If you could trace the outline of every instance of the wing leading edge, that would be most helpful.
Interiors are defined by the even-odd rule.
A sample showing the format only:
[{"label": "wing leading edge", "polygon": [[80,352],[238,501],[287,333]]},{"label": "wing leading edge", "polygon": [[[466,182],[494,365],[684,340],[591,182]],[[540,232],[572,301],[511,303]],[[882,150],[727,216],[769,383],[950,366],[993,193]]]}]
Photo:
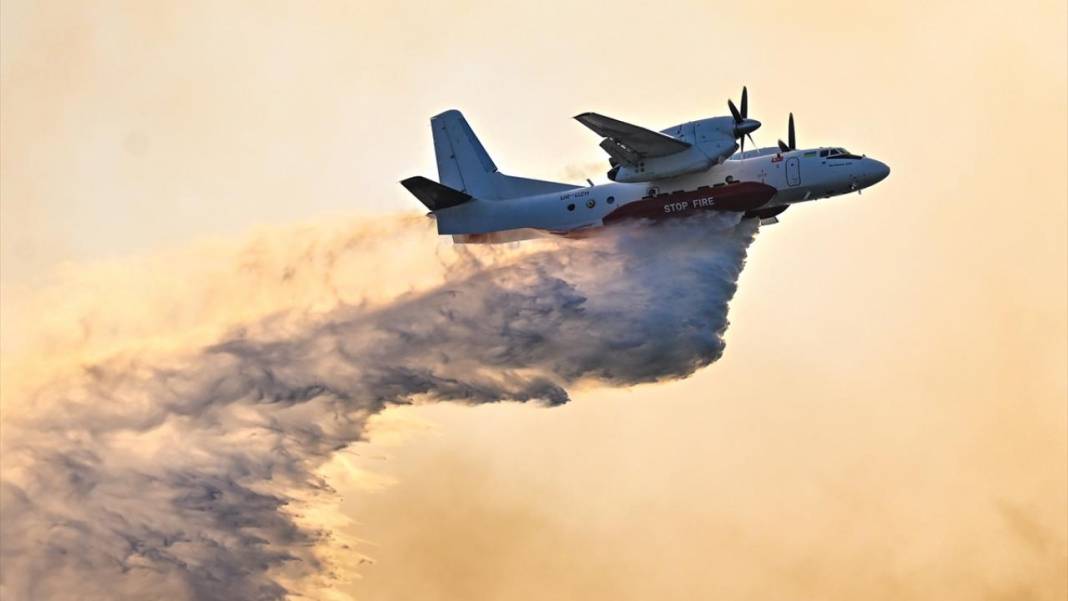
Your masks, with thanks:
[{"label": "wing leading edge", "polygon": [[[592,112],[588,112],[575,116],[575,119],[599,135],[615,143],[610,145],[622,156],[616,158],[625,158],[625,162],[634,162],[641,159],[667,156],[685,151],[690,148],[691,144],[664,134]],[[611,155],[616,156],[609,148],[605,148]],[[618,145],[624,147],[619,150]]]}]

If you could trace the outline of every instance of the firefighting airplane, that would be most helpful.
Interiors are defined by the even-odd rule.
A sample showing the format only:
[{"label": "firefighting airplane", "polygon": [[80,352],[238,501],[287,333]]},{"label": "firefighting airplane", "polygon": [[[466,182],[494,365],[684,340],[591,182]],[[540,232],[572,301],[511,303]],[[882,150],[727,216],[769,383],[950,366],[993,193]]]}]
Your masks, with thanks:
[{"label": "firefighting airplane", "polygon": [[779,141],[778,146],[744,151],[745,138],[762,125],[748,116],[747,90],[743,87],[740,108],[728,99],[729,115],[688,122],[656,132],[595,113],[582,113],[574,118],[603,138],[600,145],[610,157],[608,176],[612,183],[582,186],[504,175],[496,166],[460,112],[452,109],[430,119],[440,183],[417,175],[400,183],[429,209],[436,220],[438,232],[462,243],[507,242],[546,235],[580,236],[595,228],[630,219],[658,219],[683,217],[706,211],[727,211],[772,224],[791,204],[860,191],[886,178],[891,170],[883,162],[836,147],[797,149],[792,113],[789,118],[787,142]]}]

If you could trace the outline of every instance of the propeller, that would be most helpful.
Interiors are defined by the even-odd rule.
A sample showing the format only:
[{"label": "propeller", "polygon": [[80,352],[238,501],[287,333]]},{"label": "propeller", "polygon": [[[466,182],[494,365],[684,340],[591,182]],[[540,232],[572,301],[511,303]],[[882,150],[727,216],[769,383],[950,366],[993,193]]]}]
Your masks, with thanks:
[{"label": "propeller", "polygon": [[748,118],[748,102],[747,87],[743,86],[743,88],[740,102],[741,106],[740,110],[731,99],[728,99],[728,107],[735,122],[734,135],[740,139],[741,144],[740,151],[744,153],[744,145],[746,136],[753,142],[751,133],[760,127],[761,123],[757,120]]},{"label": "propeller", "polygon": [[788,143],[784,143],[781,139],[778,142],[778,146],[782,152],[788,152],[796,149],[796,144],[794,120],[793,114],[790,112],[788,123]]}]

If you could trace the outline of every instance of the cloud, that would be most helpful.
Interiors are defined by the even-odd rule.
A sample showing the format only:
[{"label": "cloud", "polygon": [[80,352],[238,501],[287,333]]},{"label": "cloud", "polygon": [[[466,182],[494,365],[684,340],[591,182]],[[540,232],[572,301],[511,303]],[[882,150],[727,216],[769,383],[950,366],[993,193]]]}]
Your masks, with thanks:
[{"label": "cloud", "polygon": [[[401,218],[381,225],[395,236],[375,236],[369,228],[334,236],[281,232],[275,244],[290,245],[282,258],[263,252],[262,241],[232,256],[216,257],[204,281],[182,279],[184,268],[150,264],[133,279],[166,270],[185,289],[166,299],[165,310],[130,331],[119,353],[108,343],[106,358],[78,353],[81,367],[5,396],[1,593],[19,599],[59,598],[77,590],[80,598],[279,599],[344,576],[346,556],[358,562],[358,554],[314,517],[315,506],[334,494],[315,471],[337,451],[361,439],[367,418],[390,405],[446,401],[476,404],[510,400],[556,405],[568,401],[570,391],[587,383],[622,386],[685,377],[723,354],[727,309],[756,227],[728,215],[652,227],[622,227],[582,241],[545,241],[514,248],[458,249],[415,255],[423,269],[398,269],[413,258],[397,242],[408,240],[422,253],[429,233],[424,222]],[[167,318],[196,320],[198,306],[217,324],[210,337],[185,337]],[[154,328],[155,323],[174,343],[139,352],[137,341]],[[95,314],[77,321],[82,333],[99,331],[96,321],[121,323],[121,305],[106,319]],[[307,305],[329,289],[335,302],[310,312]],[[337,270],[374,270],[375,277],[333,273]],[[215,310],[199,296],[216,299],[234,311]],[[252,285],[265,281],[278,289],[264,295]],[[338,289],[338,282],[357,282],[358,292]]]}]

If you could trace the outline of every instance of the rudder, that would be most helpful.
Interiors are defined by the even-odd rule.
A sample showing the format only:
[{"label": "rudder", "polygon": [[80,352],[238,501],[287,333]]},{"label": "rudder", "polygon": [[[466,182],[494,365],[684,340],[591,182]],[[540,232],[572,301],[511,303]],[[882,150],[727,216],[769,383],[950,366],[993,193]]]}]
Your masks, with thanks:
[{"label": "rudder", "polygon": [[501,173],[461,113],[453,108],[431,118],[431,123],[439,180],[446,187],[481,200],[497,201],[573,190],[579,186],[562,183],[506,175]]},{"label": "rudder", "polygon": [[449,110],[433,117],[431,121],[439,179],[442,184],[479,198],[493,198],[497,197],[493,177],[498,169],[459,110]]}]

